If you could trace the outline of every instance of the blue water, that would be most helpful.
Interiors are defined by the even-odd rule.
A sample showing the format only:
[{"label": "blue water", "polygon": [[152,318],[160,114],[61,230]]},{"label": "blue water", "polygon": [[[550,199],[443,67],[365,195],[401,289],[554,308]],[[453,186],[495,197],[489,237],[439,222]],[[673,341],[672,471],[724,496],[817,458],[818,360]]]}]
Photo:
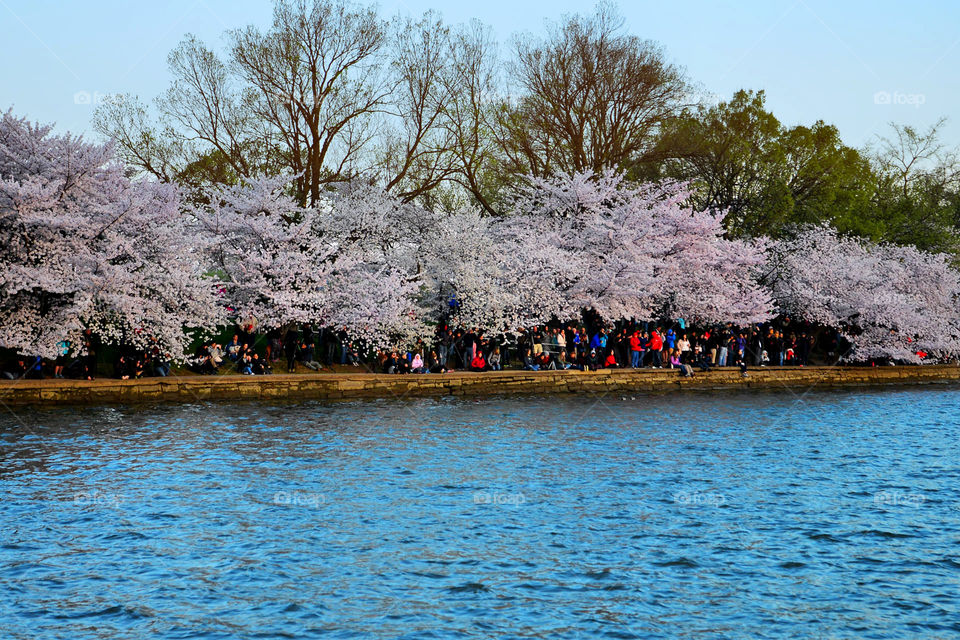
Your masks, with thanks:
[{"label": "blue water", "polygon": [[960,390],[858,392],[566,397],[283,405],[231,404],[5,412],[0,419],[0,638],[650,638],[951,638],[960,636]]}]

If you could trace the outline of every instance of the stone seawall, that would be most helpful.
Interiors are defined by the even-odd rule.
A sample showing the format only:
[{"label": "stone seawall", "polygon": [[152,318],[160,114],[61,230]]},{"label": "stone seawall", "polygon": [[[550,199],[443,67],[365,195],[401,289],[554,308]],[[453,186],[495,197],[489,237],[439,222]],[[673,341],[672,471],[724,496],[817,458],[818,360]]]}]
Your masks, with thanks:
[{"label": "stone seawall", "polygon": [[857,368],[828,367],[752,369],[744,379],[735,368],[698,374],[692,378],[682,378],[675,370],[641,371],[626,370],[535,372],[517,371],[477,373],[460,372],[431,375],[389,375],[346,373],[261,376],[186,376],[125,381],[108,379],[89,381],[72,380],[0,381],[0,402],[9,405],[65,405],[242,400],[295,400],[304,399],[335,400],[369,398],[406,398],[436,396],[483,396],[503,394],[642,392],[665,392],[689,390],[750,389],[805,389],[811,387],[862,387],[879,385],[928,384],[960,382],[960,366],[937,366]]}]

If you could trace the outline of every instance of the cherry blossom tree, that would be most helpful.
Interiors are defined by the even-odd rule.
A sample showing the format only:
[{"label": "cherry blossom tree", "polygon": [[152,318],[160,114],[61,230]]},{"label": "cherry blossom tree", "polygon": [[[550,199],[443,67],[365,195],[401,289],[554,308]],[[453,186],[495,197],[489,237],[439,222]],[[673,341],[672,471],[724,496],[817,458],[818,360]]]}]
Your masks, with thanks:
[{"label": "cherry blossom tree", "polygon": [[410,335],[417,324],[412,299],[418,285],[408,276],[409,263],[384,235],[393,231],[389,224],[379,226],[363,216],[386,217],[388,195],[378,199],[367,193],[367,199],[330,197],[309,208],[301,207],[285,191],[292,179],[284,175],[275,177],[262,177],[237,186],[207,188],[204,193],[205,204],[193,206],[192,212],[205,243],[209,266],[223,288],[224,302],[242,323],[253,322],[265,327],[282,327],[291,323],[318,322],[346,329],[348,333],[380,345],[399,335]]},{"label": "cherry blossom tree", "polygon": [[592,307],[606,317],[648,319],[677,316],[704,323],[732,322],[741,326],[770,319],[773,304],[767,292],[754,280],[754,272],[763,262],[762,246],[758,242],[724,238],[723,215],[695,211],[688,205],[689,191],[680,183],[630,185],[612,171],[601,175],[583,173],[549,179],[535,179],[515,197],[512,214],[504,221],[504,231],[542,275],[536,285],[544,292],[549,312],[562,308]]},{"label": "cherry blossom tree", "polygon": [[841,235],[828,226],[810,226],[798,230],[793,237],[771,244],[766,279],[782,311],[815,323],[839,329],[854,347],[845,359],[859,361],[875,358],[889,358],[917,363],[919,351],[942,357],[960,353],[960,274],[950,266],[949,257],[943,254],[929,254],[912,247],[880,245]]},{"label": "cherry blossom tree", "polygon": [[420,247],[436,226],[436,215],[401,199],[375,186],[361,182],[341,184],[327,196],[330,204],[321,217],[315,234],[334,247],[336,259],[352,261],[350,269],[339,269],[331,287],[340,294],[337,302],[331,305],[327,318],[328,324],[342,327],[355,337],[361,337],[369,344],[383,346],[411,343],[428,329],[425,324],[427,317],[418,303],[422,287],[422,264],[419,258]]},{"label": "cherry blossom tree", "polygon": [[456,321],[465,325],[482,327],[492,332],[504,331],[544,320],[559,307],[549,301],[557,294],[554,290],[542,294],[537,285],[545,274],[536,272],[536,262],[520,251],[498,220],[485,216],[472,208],[440,216],[427,242],[422,244],[420,257],[423,268],[423,294],[421,301],[425,313],[439,320],[440,313],[447,309],[452,299],[456,305]]},{"label": "cherry blossom tree", "polygon": [[[367,283],[367,288],[381,284],[380,305],[388,305],[384,316],[395,318],[387,324],[395,336],[423,336],[430,324],[443,320],[451,298],[457,301],[456,321],[495,332],[546,319],[559,308],[560,293],[555,288],[545,289],[541,286],[549,265],[520,251],[514,237],[500,221],[469,208],[451,212],[440,210],[432,211],[403,201],[370,184],[352,183],[343,185],[330,195],[332,210],[321,220],[324,237],[336,242],[340,251],[360,258],[363,264],[377,266],[378,277]],[[404,311],[402,303],[414,305]]]},{"label": "cherry blossom tree", "polygon": [[202,192],[206,204],[193,206],[191,210],[204,243],[209,268],[221,285],[224,306],[243,322],[252,321],[270,327],[313,320],[322,314],[328,303],[326,287],[331,268],[324,264],[334,250],[316,241],[312,230],[317,226],[318,210],[301,208],[290,198],[281,193],[289,178],[281,177],[257,180],[241,186],[211,187]]},{"label": "cherry blossom tree", "polygon": [[130,182],[114,158],[112,146],[92,144],[71,135],[53,135],[50,126],[34,124],[7,111],[0,119],[0,346],[28,354],[56,357],[60,341],[67,340],[78,354],[82,348],[81,331],[88,327],[106,343],[123,343],[142,348],[156,345],[176,359],[184,359],[183,347],[196,330],[211,329],[221,322],[211,282],[202,276],[193,235],[185,232],[176,187],[150,182]]}]

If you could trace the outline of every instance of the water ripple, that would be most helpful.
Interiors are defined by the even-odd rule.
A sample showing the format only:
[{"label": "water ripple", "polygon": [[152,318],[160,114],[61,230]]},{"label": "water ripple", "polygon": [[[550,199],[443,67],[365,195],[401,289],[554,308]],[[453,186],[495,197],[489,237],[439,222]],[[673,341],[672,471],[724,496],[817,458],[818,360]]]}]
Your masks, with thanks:
[{"label": "water ripple", "polygon": [[960,390],[918,390],[790,394],[786,393],[667,396],[444,399],[332,404],[228,404],[34,411],[0,423],[0,509],[5,535],[0,544],[0,628],[10,638],[262,638],[324,636],[334,638],[777,638],[810,637],[943,638],[960,634],[960,562],[955,551],[960,540]]}]

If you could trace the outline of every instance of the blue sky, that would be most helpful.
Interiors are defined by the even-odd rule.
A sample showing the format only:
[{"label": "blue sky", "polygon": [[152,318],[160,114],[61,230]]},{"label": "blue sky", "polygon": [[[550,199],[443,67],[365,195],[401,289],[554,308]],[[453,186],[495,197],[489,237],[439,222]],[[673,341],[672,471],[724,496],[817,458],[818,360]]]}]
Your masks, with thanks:
[{"label": "blue sky", "polygon": [[[837,125],[848,144],[860,147],[886,131],[890,120],[924,128],[941,116],[950,118],[943,137],[951,146],[960,146],[960,72],[960,3],[949,0],[910,3],[869,1],[765,0],[676,2],[623,0],[618,3],[632,33],[661,42],[672,60],[686,68],[691,79],[701,84],[706,92],[727,98],[738,88],[766,89],[769,107],[781,121],[789,125],[823,120]],[[88,132],[93,105],[83,104],[85,95],[94,103],[99,95],[122,92],[152,99],[167,87],[166,55],[188,31],[213,44],[221,43],[224,30],[252,23],[268,25],[271,8],[270,0],[180,0],[144,2],[96,1],[0,0],[0,106],[43,122],[55,122],[59,131]],[[545,21],[567,13],[591,11],[593,2],[561,0],[523,2],[500,0],[470,3],[431,0],[385,0],[378,4],[383,15],[417,15],[430,8],[439,10],[450,24],[477,18],[492,26],[506,47],[515,33],[541,32]]]}]

